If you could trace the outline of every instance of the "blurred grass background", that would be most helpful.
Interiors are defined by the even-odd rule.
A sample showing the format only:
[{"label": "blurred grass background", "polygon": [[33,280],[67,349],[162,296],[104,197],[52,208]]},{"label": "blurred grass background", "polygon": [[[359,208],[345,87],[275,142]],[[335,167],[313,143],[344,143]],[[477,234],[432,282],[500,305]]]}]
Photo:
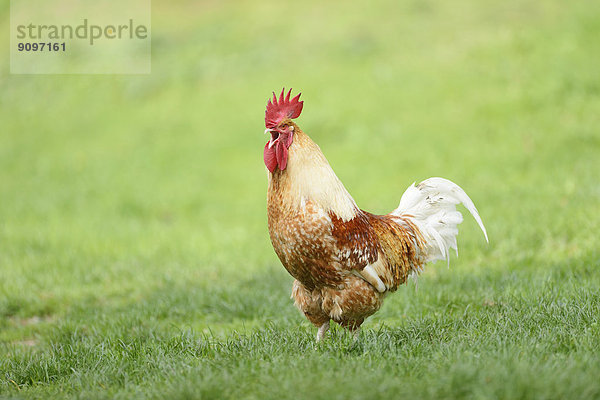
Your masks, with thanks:
[{"label": "blurred grass background", "polygon": [[[7,57],[0,64],[0,394],[29,397],[289,397],[303,393],[318,398],[387,397],[400,394],[416,398],[600,398],[599,367],[600,256],[597,248],[600,212],[600,3],[593,1],[398,1],[379,0],[368,4],[333,2],[152,2],[152,74],[138,76],[10,75]],[[313,346],[313,332],[288,299],[291,281],[270,247],[266,224],[266,177],[262,158],[265,103],[270,93],[286,86],[302,91],[306,107],[297,123],[321,146],[332,166],[362,208],[379,214],[392,210],[409,184],[435,175],[461,184],[477,205],[491,237],[487,247],[473,221],[467,217],[459,235],[461,254],[448,271],[442,264],[430,267],[420,280],[418,292],[410,284],[389,297],[381,312],[366,322],[363,343],[347,352],[348,338],[338,331],[324,347]],[[9,7],[7,2],[0,4],[1,52],[8,54]]]}]

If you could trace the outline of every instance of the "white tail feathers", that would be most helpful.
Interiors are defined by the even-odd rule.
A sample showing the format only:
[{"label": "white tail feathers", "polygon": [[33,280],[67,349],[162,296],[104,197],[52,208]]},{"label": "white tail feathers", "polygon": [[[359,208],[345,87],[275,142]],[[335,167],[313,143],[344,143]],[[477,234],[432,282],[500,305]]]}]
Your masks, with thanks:
[{"label": "white tail feathers", "polygon": [[449,262],[449,249],[455,249],[458,256],[456,237],[458,233],[457,225],[463,221],[462,214],[456,210],[456,205],[462,203],[472,215],[483,232],[485,238],[489,243],[486,230],[475,206],[469,197],[459,186],[448,180],[436,177],[425,180],[417,185],[413,184],[409,186],[402,196],[398,208],[391,213],[393,215],[407,217],[414,223],[424,236],[426,243],[426,262],[445,259]]}]

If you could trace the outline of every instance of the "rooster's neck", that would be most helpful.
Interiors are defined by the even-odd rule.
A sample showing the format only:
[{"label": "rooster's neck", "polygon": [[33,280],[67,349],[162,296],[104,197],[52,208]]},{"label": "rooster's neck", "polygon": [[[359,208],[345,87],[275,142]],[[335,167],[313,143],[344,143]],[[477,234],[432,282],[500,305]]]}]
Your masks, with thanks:
[{"label": "rooster's neck", "polygon": [[353,199],[334,172],[317,144],[299,129],[295,130],[292,144],[289,149],[287,168],[283,171],[276,169],[273,173],[269,173],[269,184],[268,197],[269,207],[287,208],[280,210],[293,212],[304,209],[307,202],[311,202],[327,213],[332,213],[344,221],[349,221],[357,215],[358,207]]}]

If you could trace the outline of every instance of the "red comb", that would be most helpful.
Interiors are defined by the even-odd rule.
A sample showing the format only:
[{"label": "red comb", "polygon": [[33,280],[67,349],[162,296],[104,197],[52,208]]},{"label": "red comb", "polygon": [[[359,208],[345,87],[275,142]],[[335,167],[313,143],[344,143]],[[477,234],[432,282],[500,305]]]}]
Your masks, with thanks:
[{"label": "red comb", "polygon": [[265,124],[267,128],[274,128],[285,118],[295,119],[300,115],[303,107],[303,101],[299,101],[300,93],[290,100],[291,90],[293,89],[290,89],[284,99],[285,87],[281,93],[278,100],[274,91],[272,100],[269,98],[265,114]]}]

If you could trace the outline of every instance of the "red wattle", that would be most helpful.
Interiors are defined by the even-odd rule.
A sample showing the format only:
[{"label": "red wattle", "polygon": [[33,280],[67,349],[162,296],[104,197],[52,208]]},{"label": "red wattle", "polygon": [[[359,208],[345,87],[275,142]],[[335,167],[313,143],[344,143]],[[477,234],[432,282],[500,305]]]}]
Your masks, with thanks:
[{"label": "red wattle", "polygon": [[288,150],[284,144],[279,141],[276,145],[276,157],[278,165],[280,170],[284,171],[287,165],[288,151]]},{"label": "red wattle", "polygon": [[267,142],[265,146],[263,156],[265,165],[270,172],[274,172],[274,171],[277,166],[277,161],[276,152],[274,148],[269,148],[269,142]]}]

